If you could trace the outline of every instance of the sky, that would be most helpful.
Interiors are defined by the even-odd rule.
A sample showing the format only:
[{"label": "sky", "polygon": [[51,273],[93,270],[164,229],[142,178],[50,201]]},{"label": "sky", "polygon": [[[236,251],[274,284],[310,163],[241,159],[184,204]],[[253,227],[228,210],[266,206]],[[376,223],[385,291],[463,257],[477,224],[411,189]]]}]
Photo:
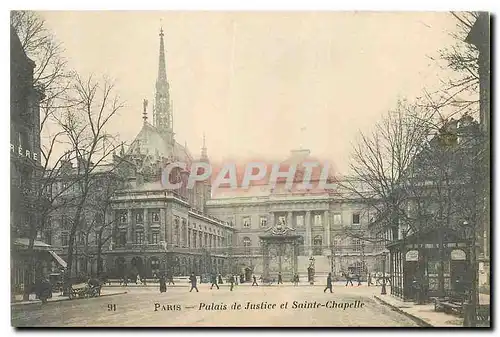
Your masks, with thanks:
[{"label": "sky", "polygon": [[[204,132],[210,158],[217,161],[233,158],[286,158],[292,149],[307,148],[315,156],[331,162],[339,173],[348,173],[349,154],[359,132],[368,132],[384,113],[394,107],[399,98],[411,99],[422,94],[422,88],[437,89],[442,72],[428,56],[437,56],[439,49],[454,43],[448,32],[455,30],[454,18],[447,12],[175,12],[144,11],[98,12],[87,11],[68,12],[41,12],[47,25],[64,45],[69,66],[84,76],[90,74],[109,76],[115,80],[117,93],[127,104],[110,128],[126,143],[132,142],[142,126],[143,99],[154,100],[154,87],[158,71],[159,35],[160,26],[164,29],[168,79],[174,107],[174,127],[177,142],[186,144],[193,155],[199,156]],[[152,113],[150,104],[149,117],[151,122]]]}]

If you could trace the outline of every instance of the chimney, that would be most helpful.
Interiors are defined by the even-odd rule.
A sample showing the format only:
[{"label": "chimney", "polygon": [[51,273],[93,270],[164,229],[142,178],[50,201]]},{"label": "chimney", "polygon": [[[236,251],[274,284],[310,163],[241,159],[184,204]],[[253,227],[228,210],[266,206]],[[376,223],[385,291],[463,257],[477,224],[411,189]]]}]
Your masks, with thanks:
[{"label": "chimney", "polygon": [[127,179],[127,181],[130,189],[131,188],[135,188],[137,187],[136,178],[135,176],[132,176]]}]

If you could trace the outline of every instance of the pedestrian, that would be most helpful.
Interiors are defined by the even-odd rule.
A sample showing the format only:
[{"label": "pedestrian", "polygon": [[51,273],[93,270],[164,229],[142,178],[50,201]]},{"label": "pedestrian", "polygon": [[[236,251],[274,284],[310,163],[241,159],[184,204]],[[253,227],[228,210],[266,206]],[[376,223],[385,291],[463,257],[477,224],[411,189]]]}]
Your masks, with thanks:
[{"label": "pedestrian", "polygon": [[137,284],[141,282],[141,279],[139,274],[138,273],[135,281],[136,285]]},{"label": "pedestrian", "polygon": [[371,273],[368,273],[368,278],[367,283],[368,281],[368,286],[373,285],[372,280],[372,278]]},{"label": "pedestrian", "polygon": [[219,284],[223,284],[223,281],[222,276],[219,272],[218,277],[218,282]]},{"label": "pedestrian", "polygon": [[360,286],[361,284],[361,275],[359,273],[355,276],[357,276],[358,285],[356,286]]},{"label": "pedestrian", "polygon": [[160,275],[159,282],[159,287],[160,293],[166,292],[167,291],[167,287],[166,280],[164,275],[162,275],[161,277]]},{"label": "pedestrian", "polygon": [[331,271],[328,275],[327,280],[327,284],[324,290],[325,293],[327,289],[329,289],[331,294],[333,292],[332,289],[332,278]]},{"label": "pedestrian", "polygon": [[255,275],[253,275],[253,281],[252,286],[258,286],[257,281],[257,279]]},{"label": "pedestrian", "polygon": [[347,274],[344,273],[346,280],[346,285],[344,286],[348,286],[349,282],[351,285],[352,286],[353,286],[351,274],[349,271]]},{"label": "pedestrian", "polygon": [[168,285],[175,285],[173,278],[173,275],[170,274],[168,278]]},{"label": "pedestrian", "polygon": [[235,280],[235,279],[234,275],[230,275],[229,281],[230,283],[230,291],[233,291]]},{"label": "pedestrian", "polygon": [[278,280],[277,284],[283,284],[282,277],[282,275],[280,271],[278,274]]},{"label": "pedestrian", "polygon": [[212,274],[211,277],[211,285],[210,289],[212,289],[214,285],[216,286],[219,291],[219,287],[217,283],[217,276],[214,274]]},{"label": "pedestrian", "polygon": [[298,286],[299,282],[299,276],[300,275],[296,274],[294,276],[294,285],[297,286]]},{"label": "pedestrian", "polygon": [[195,292],[199,292],[197,286],[197,279],[194,273],[192,273],[189,279],[189,280],[191,284],[191,288],[189,292],[190,292],[194,289],[197,291]]}]

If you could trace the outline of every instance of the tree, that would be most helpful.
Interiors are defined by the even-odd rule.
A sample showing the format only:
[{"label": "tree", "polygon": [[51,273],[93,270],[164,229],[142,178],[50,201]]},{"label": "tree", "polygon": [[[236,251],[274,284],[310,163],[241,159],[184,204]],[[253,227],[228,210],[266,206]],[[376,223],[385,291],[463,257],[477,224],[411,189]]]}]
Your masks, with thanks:
[{"label": "tree", "polygon": [[97,168],[108,161],[119,145],[116,141],[116,136],[108,132],[108,127],[112,118],[116,116],[123,106],[119,98],[114,92],[114,85],[110,80],[105,78],[101,81],[95,81],[91,75],[85,79],[76,74],[68,92],[67,99],[70,107],[62,110],[55,118],[63,133],[64,143],[77,162],[75,172],[77,192],[72,207],[72,219],[69,233],[67,271],[71,275],[73,271],[73,260],[75,241],[75,237],[78,231],[84,228],[85,211],[95,183]]},{"label": "tree", "polygon": [[[478,60],[479,54],[477,48],[473,45],[465,42],[467,35],[470,31],[472,26],[479,16],[479,12],[451,12],[450,15],[455,19],[456,25],[456,29],[448,34],[456,41],[454,45],[445,47],[439,50],[437,57],[430,57],[430,59],[436,62],[442,70],[447,71],[447,77],[441,80],[442,88],[436,92],[431,93],[424,89],[424,99],[421,103],[426,105],[442,115],[443,121],[452,117],[466,114],[476,117],[479,111],[479,73]],[[451,75],[449,70],[452,70]]]},{"label": "tree", "polygon": [[[102,265],[101,263],[103,248],[113,236],[116,231],[118,223],[118,219],[112,215],[112,198],[116,192],[124,186],[124,180],[125,176],[120,166],[123,162],[121,158],[114,158],[116,159],[106,172],[93,179],[92,193],[89,197],[86,203],[86,213],[90,215],[92,219],[89,225],[83,229],[86,237],[86,258],[95,258],[97,262],[97,275],[99,276],[102,272]],[[95,240],[88,239],[92,233],[95,234]],[[90,249],[89,242],[95,247],[95,251]]]},{"label": "tree", "polygon": [[[354,147],[350,166],[354,178],[346,180],[339,184],[352,199],[357,199],[364,209],[364,213],[372,220],[377,222],[382,232],[389,228],[393,237],[397,237],[400,222],[404,219],[406,196],[400,187],[408,168],[422,148],[431,132],[431,124],[426,121],[432,120],[433,113],[425,109],[421,109],[417,104],[411,104],[405,101],[399,101],[395,110],[387,113],[381,122],[376,124],[372,133],[368,134],[361,133],[359,142]],[[367,241],[378,242],[386,240],[385,236],[368,234],[362,231],[345,228],[348,236],[360,238]]]},{"label": "tree", "polygon": [[[68,84],[72,74],[67,68],[67,63],[63,56],[64,50],[62,46],[46,26],[44,21],[37,13],[30,11],[10,11],[10,22],[19,37],[23,48],[28,57],[32,59],[35,63],[33,78],[33,85],[41,89],[43,93],[39,106],[39,116],[35,117],[35,122],[39,123],[41,139],[40,151],[41,165],[36,168],[33,178],[33,184],[28,191],[37,201],[35,205],[36,217],[35,221],[30,222],[30,227],[27,232],[29,241],[27,250],[28,260],[24,283],[29,285],[31,272],[34,264],[34,242],[38,234],[46,227],[49,214],[60,205],[55,202],[61,194],[65,193],[67,189],[71,188],[71,184],[56,192],[51,189],[60,173],[60,164],[66,159],[72,159],[65,153],[58,153],[56,149],[62,133],[50,129],[51,119],[54,113],[66,105],[62,99],[68,88]],[[50,168],[49,163],[56,169]],[[28,293],[23,295],[27,299]]]}]

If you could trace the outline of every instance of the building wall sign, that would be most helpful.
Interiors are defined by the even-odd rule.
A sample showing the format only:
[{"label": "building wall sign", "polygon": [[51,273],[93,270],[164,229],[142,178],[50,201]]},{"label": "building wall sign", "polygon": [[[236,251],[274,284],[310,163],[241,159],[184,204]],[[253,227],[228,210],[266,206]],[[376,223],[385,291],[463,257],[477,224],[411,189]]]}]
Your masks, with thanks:
[{"label": "building wall sign", "polygon": [[462,261],[466,260],[466,254],[463,250],[459,249],[454,249],[456,250],[451,251],[451,260],[462,260]]},{"label": "building wall sign", "polygon": [[26,157],[31,159],[35,161],[38,161],[38,153],[30,151],[31,150],[25,149],[24,149],[20,146],[16,147],[15,145],[11,144],[10,145],[11,153],[12,153],[21,157]]},{"label": "building wall sign", "polygon": [[406,261],[418,261],[418,257],[419,255],[417,250],[411,250],[406,253]]}]

